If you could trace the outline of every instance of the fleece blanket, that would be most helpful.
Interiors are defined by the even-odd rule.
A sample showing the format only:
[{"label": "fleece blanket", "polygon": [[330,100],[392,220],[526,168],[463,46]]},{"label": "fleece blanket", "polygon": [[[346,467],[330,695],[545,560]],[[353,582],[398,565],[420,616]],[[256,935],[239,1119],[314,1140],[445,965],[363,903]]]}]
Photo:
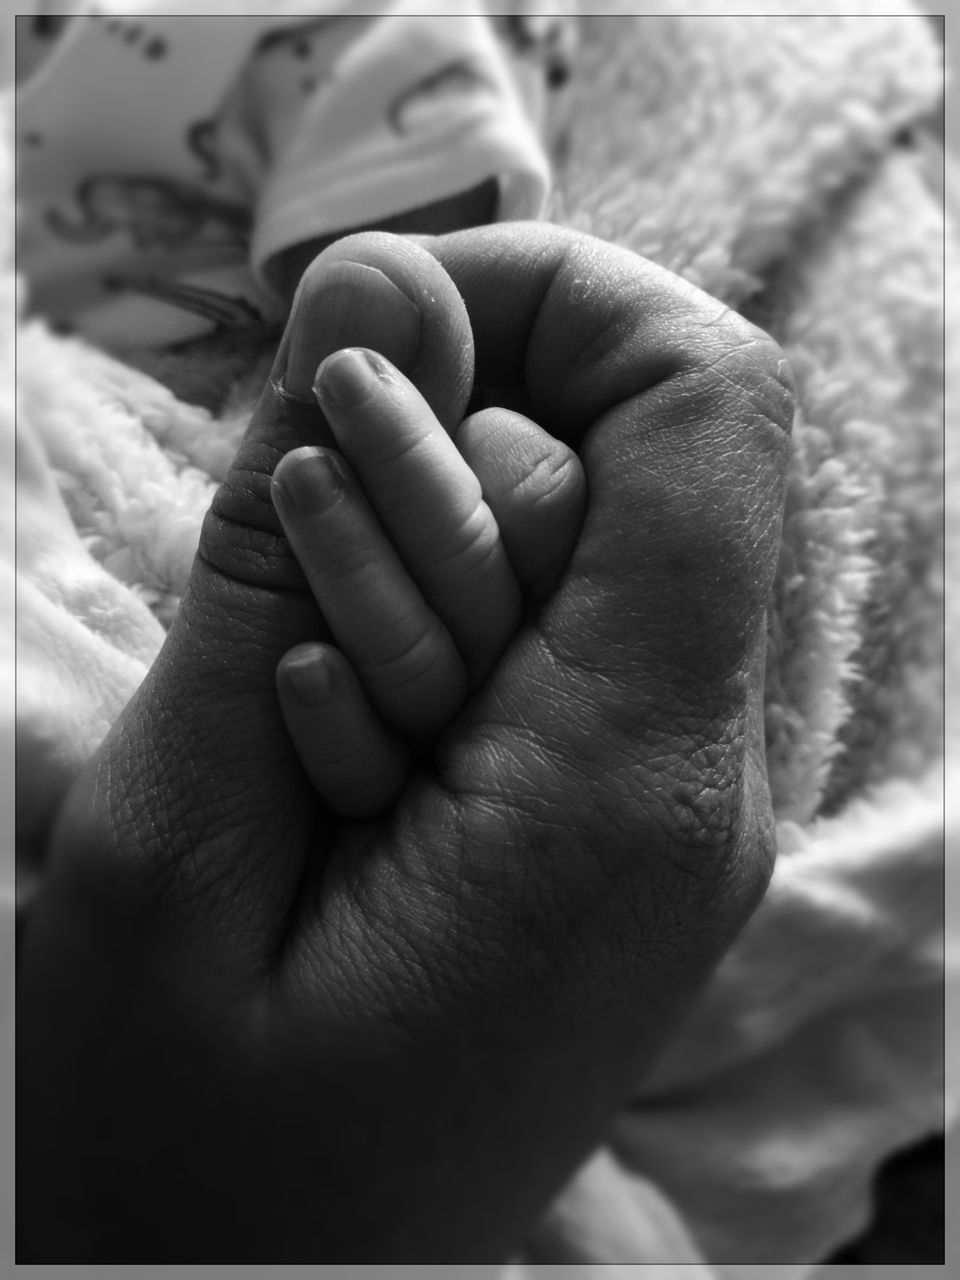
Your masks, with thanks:
[{"label": "fleece blanket", "polygon": [[[942,536],[944,223],[937,183],[925,152],[922,123],[940,98],[940,56],[926,23],[886,0],[828,5],[782,0],[733,15],[711,0],[657,0],[637,18],[623,2],[581,15],[570,111],[553,131],[558,190],[549,216],[652,257],[771,329],[790,357],[800,389],[780,568],[770,609],[765,731],[781,853],[768,895],[653,1073],[641,1082],[600,1149],[559,1197],[512,1268],[517,1278],[534,1262],[646,1263],[651,1273],[734,1280],[747,1265],[778,1264],[799,1277],[868,1221],[871,1179],[884,1157],[947,1123],[958,1083],[943,1080],[943,972],[952,1004],[958,981],[957,923],[943,932]],[[18,837],[25,890],[58,799],[149,667],[186,582],[202,516],[256,399],[276,334],[119,361],[28,318],[21,288],[17,322],[0,333],[5,373],[17,348]],[[947,857],[957,858],[955,806],[946,811]],[[12,316],[15,281],[9,258],[0,280]],[[8,98],[2,177],[12,174]],[[960,374],[960,350],[946,347],[948,377]],[[946,271],[956,272],[952,229],[947,228]]]}]

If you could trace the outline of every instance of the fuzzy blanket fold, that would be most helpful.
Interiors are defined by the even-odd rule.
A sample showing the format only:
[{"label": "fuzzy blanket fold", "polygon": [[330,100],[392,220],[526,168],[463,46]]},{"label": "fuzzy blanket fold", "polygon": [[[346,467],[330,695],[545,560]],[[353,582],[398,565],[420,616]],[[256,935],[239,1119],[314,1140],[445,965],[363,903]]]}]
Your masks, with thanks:
[{"label": "fuzzy blanket fold", "polygon": [[[558,136],[558,190],[551,216],[656,259],[768,327],[785,348],[798,378],[799,402],[780,569],[771,605],[766,698],[768,761],[781,854],[769,894],[652,1076],[642,1082],[601,1150],[566,1189],[528,1244],[527,1262],[685,1264],[688,1277],[736,1279],[745,1265],[784,1263],[798,1277],[867,1221],[871,1175],[890,1152],[943,1126],[942,737],[942,606],[943,218],[921,154],[908,140],[939,99],[940,57],[925,23],[890,3],[830,6],[777,2],[745,17],[709,0],[662,0],[634,18],[624,2],[583,18],[571,124]],[[18,322],[18,823],[26,874],[59,797],[148,669],[186,582],[204,509],[242,431],[271,354],[267,340],[240,356],[216,344],[132,365],[50,332],[39,319]],[[948,1005],[957,999],[957,922],[948,922]],[[947,810],[948,855],[957,858],[958,813]],[[960,375],[960,350],[947,347],[948,376]],[[12,264],[7,262],[0,288],[13,298]],[[11,361],[13,333],[3,332],[2,359]],[[957,271],[951,232],[946,271]]]}]

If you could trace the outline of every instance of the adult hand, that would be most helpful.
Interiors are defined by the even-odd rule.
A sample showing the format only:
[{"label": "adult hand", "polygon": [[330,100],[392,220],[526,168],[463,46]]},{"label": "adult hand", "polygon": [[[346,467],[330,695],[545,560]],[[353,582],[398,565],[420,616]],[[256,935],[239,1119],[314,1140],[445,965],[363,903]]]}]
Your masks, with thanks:
[{"label": "adult hand", "polygon": [[[208,516],[188,592],[155,667],[72,792],[23,944],[18,1002],[19,1261],[492,1261],[506,1257],[608,1124],[762,894],[773,857],[761,716],[765,605],[776,560],[791,401],[784,360],[770,341],[716,302],[633,254],[550,226],[482,228],[419,243],[371,233],[337,242],[308,270],[274,371],[236,461]],[[461,418],[474,380],[500,387],[581,453],[589,487],[587,519],[569,570],[383,822],[337,822],[322,808],[291,751],[278,710],[273,673],[283,652],[324,630],[269,501],[269,475],[284,451],[324,439],[325,424],[308,391],[319,360],[343,345],[374,346],[408,374],[446,425]]]}]

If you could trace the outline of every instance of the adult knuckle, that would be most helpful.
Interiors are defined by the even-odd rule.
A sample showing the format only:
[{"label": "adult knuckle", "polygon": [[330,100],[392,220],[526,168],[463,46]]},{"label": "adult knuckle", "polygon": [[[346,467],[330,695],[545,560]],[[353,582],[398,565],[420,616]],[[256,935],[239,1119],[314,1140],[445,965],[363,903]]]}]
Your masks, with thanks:
[{"label": "adult knuckle", "polygon": [[689,732],[685,738],[669,740],[660,762],[656,784],[647,789],[661,865],[685,879],[713,886],[717,902],[744,918],[758,905],[768,886],[776,859],[777,839],[771,799],[762,758],[764,749],[749,725],[749,716],[742,713]]},{"label": "adult knuckle", "polygon": [[695,351],[688,353],[683,371],[674,383],[673,426],[680,424],[689,458],[684,488],[666,485],[662,497],[661,550],[679,589],[686,582],[691,604],[704,624],[716,634],[720,623],[751,623],[734,627],[742,636],[751,630],[756,611],[766,603],[775,564],[789,452],[789,433],[793,418],[793,382],[789,364],[777,344],[762,331],[725,308],[707,313]]},{"label": "adult knuckle", "polygon": [[679,872],[701,879],[725,871],[740,846],[744,811],[743,760],[743,737],[735,722],[711,736],[699,735],[679,744],[675,738],[666,745],[660,757],[647,763],[656,775],[644,789],[644,805],[655,832],[655,842],[662,859]]},{"label": "adult knuckle", "polygon": [[794,381],[789,361],[777,342],[767,333],[728,308],[722,308],[718,315],[707,317],[701,337],[690,357],[692,375],[708,398],[736,408],[741,419],[768,424],[788,436],[792,426],[794,406]]},{"label": "adult knuckle", "polygon": [[259,446],[263,459],[247,457],[233,466],[215,493],[201,526],[198,551],[202,560],[222,575],[251,585],[296,590],[306,590],[306,578],[286,538],[270,496],[270,472],[277,453],[266,446]]}]

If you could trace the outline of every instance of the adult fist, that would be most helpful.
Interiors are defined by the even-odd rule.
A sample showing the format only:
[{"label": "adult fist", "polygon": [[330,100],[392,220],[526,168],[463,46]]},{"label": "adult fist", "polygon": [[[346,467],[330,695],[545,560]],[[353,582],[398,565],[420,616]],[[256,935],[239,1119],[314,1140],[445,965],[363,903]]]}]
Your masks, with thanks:
[{"label": "adult fist", "polygon": [[[490,227],[416,243],[376,233],[340,240],[308,269],[274,370],[231,473],[211,508],[188,593],[153,670],[72,792],[24,941],[18,992],[20,1261],[490,1261],[505,1258],[603,1131],[764,891],[773,852],[761,719],[765,607],[777,555],[791,399],[784,359],[766,336],[677,278],[622,250],[550,226]],[[316,365],[344,345],[374,346],[408,374],[445,425],[460,420],[477,377],[579,451],[589,483],[586,522],[568,570],[383,821],[335,821],[311,790],[284,731],[273,683],[280,655],[326,632],[269,501],[269,475],[285,451],[329,439],[309,389]]]}]

